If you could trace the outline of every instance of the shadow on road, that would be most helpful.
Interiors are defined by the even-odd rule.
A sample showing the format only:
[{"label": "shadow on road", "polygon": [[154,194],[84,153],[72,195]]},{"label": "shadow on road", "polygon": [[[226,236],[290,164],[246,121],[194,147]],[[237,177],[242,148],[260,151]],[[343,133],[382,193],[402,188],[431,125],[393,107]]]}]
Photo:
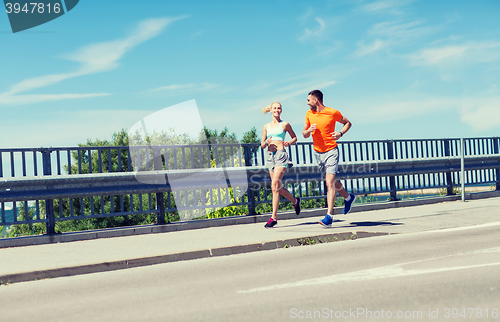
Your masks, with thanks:
[{"label": "shadow on road", "polygon": [[[334,219],[332,226],[328,227],[322,227],[327,229],[338,228],[360,227],[383,226],[390,226],[403,225],[403,223],[396,223],[385,221],[371,221],[355,222],[351,222],[348,224],[336,225],[336,224],[345,222],[345,220]],[[285,228],[305,226],[312,225],[316,225],[320,226],[318,221],[313,221],[309,222],[305,222],[296,224],[289,225],[275,226],[274,229]]]},{"label": "shadow on road", "polygon": [[[313,221],[309,222],[305,222],[297,224],[287,225],[273,227],[276,228],[297,227],[301,226],[312,225],[319,225],[318,221]],[[336,223],[344,222],[344,220],[339,220],[335,219],[333,222],[333,225]],[[340,226],[331,226],[333,227],[326,227],[329,228],[339,228]],[[342,227],[346,227],[344,226],[342,226]]]},{"label": "shadow on road", "polygon": [[401,225],[404,223],[395,223],[389,222],[383,221],[385,222],[371,221],[364,221],[362,222],[350,222],[351,226],[390,226]]}]

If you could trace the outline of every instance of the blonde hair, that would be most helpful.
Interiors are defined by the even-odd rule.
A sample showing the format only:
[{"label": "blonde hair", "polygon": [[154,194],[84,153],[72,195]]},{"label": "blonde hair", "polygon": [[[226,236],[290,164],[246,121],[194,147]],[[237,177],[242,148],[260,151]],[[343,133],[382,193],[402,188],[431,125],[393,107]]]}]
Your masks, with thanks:
[{"label": "blonde hair", "polygon": [[261,109],[262,114],[264,114],[270,112],[271,110],[272,105],[276,103],[280,105],[281,106],[282,106],[281,103],[280,103],[276,101],[277,102],[274,102],[271,104]]}]

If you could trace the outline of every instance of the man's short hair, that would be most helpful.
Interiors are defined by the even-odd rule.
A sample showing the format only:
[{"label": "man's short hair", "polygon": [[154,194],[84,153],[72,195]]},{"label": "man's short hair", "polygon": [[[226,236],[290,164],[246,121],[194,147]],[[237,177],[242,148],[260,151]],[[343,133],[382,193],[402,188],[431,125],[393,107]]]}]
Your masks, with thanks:
[{"label": "man's short hair", "polygon": [[314,90],[308,93],[310,94],[307,95],[310,95],[316,98],[319,102],[323,103],[323,93],[319,90]]}]

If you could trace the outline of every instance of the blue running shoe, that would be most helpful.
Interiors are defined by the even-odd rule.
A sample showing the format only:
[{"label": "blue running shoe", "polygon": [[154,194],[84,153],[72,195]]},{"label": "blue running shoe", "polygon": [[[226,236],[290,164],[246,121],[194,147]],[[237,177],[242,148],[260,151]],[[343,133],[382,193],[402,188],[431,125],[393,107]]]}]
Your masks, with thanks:
[{"label": "blue running shoe", "polygon": [[327,214],[321,221],[318,221],[318,223],[325,227],[329,227],[331,226],[333,221],[332,216],[331,216]]},{"label": "blue running shoe", "polygon": [[345,203],[343,211],[344,215],[347,215],[351,210],[352,205],[356,199],[357,197],[357,196],[353,194],[349,194],[350,198],[350,200],[348,201],[345,200],[344,203]]}]

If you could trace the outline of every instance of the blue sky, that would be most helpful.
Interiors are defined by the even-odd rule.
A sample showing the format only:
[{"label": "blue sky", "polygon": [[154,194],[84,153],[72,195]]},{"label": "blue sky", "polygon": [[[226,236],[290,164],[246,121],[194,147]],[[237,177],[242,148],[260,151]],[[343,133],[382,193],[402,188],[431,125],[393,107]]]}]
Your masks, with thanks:
[{"label": "blue sky", "polygon": [[[162,109],[195,99],[203,126],[220,130],[226,127],[240,137],[254,126],[260,131],[272,117],[260,113],[261,108],[279,100],[283,106],[282,118],[290,122],[298,135],[304,126],[307,92],[320,88],[325,94],[324,104],[341,111],[354,125],[343,140],[500,136],[500,1],[413,1],[409,0],[351,1],[155,1],[104,1],[82,0],[72,11],[46,24],[15,34],[11,32],[7,14],[0,14],[0,148],[12,147],[75,146],[89,139],[110,139],[112,134]],[[166,120],[165,124],[175,124],[178,120]],[[180,121],[190,120],[187,112]]]}]

